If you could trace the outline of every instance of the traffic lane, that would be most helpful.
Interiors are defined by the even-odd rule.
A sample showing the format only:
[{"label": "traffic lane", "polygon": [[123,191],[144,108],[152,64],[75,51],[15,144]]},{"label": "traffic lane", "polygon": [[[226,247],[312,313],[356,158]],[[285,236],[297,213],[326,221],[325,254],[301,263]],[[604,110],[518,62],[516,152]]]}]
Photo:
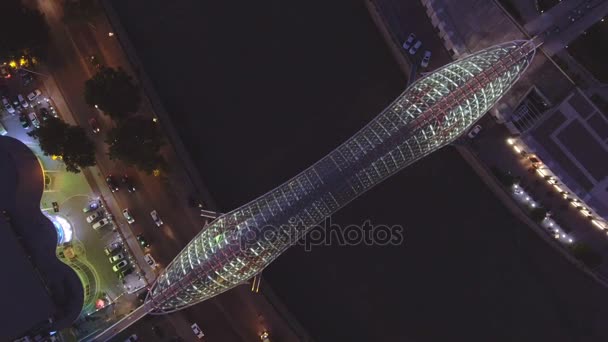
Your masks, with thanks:
[{"label": "traffic lane", "polygon": [[[190,324],[197,323],[205,335],[208,341],[236,342],[255,341],[255,335],[248,338],[241,337],[235,328],[233,320],[227,318],[226,314],[214,303],[215,299],[211,299],[204,302],[197,304],[179,312],[173,314],[169,314],[170,316],[182,314],[186,321]],[[194,333],[183,330],[183,336],[187,336]]]},{"label": "traffic lane", "polygon": [[410,33],[414,33],[418,39],[422,41],[422,45],[414,58],[406,51],[402,51],[410,61],[419,63],[422,56],[425,50],[431,51],[432,56],[427,70],[433,70],[452,61],[452,57],[445,48],[442,41],[427,15],[424,7],[420,1],[380,0],[373,0],[379,10],[388,28],[401,44],[405,42]]}]

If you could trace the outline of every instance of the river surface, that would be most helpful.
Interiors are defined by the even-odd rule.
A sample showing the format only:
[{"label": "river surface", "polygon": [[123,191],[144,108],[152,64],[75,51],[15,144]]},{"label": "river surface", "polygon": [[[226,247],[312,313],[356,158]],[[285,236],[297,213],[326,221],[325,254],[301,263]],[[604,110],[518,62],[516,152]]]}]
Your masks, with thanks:
[{"label": "river surface", "polygon": [[[338,226],[371,224],[393,226],[403,237],[397,245],[383,246],[361,243],[345,246],[336,241],[307,250],[302,246],[294,247],[274,262],[264,273],[271,286],[292,313],[317,341],[604,341],[608,336],[603,320],[608,314],[606,293],[579,272],[506,211],[453,149],[446,148],[410,167],[348,205],[331,219]],[[114,4],[146,69],[211,193],[224,211],[229,211],[275,187],[329,152],[376,115],[404,89],[405,81],[361,1],[289,1],[115,0]]]}]

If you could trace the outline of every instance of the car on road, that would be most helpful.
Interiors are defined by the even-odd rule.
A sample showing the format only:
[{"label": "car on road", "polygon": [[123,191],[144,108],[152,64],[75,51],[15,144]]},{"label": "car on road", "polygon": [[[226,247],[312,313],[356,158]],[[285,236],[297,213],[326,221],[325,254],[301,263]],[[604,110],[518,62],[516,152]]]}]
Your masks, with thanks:
[{"label": "car on road", "polygon": [[91,211],[95,210],[101,207],[101,205],[100,201],[91,201],[82,209],[83,213],[87,213]]},{"label": "car on road", "polygon": [[17,98],[20,104],[23,108],[25,108],[29,107],[29,104],[21,94],[18,94]]},{"label": "car on road", "polygon": [[30,124],[25,114],[20,114],[19,119],[21,124],[23,128],[28,129],[29,129],[30,125]]},{"label": "car on road", "polygon": [[42,109],[41,107],[39,113],[42,120],[44,121],[48,120],[51,116],[48,109],[43,107]]},{"label": "car on road", "polygon": [[269,333],[266,331],[265,331],[260,334],[260,338],[262,342],[270,342]]},{"label": "car on road", "polygon": [[111,174],[106,177],[106,182],[111,191],[111,192],[115,192],[119,190],[119,189],[118,185],[113,176]]},{"label": "car on road", "polygon": [[109,224],[110,222],[110,220],[106,218],[103,218],[92,225],[92,228],[95,229],[99,229]]},{"label": "car on road", "polygon": [[414,33],[410,33],[410,34],[406,40],[403,44],[402,46],[406,51],[409,50],[412,45],[416,39],[416,35]]},{"label": "car on road", "polygon": [[428,50],[427,49],[424,53],[424,55],[421,61],[421,67],[425,68],[428,67],[430,60],[431,56],[431,52]]},{"label": "car on road", "polygon": [[127,260],[125,260],[123,259],[112,267],[112,270],[115,272],[117,272],[122,269],[126,267],[127,267],[128,263]]},{"label": "car on road", "polygon": [[0,124],[0,136],[4,136],[8,134],[7,130],[6,129],[2,124],[1,122]]},{"label": "car on road", "polygon": [[15,112],[15,110],[10,103],[6,97],[2,97],[2,102],[6,110],[9,114],[14,114]]},{"label": "car on road", "polygon": [[138,234],[136,238],[140,245],[144,248],[148,248],[150,245],[149,243],[143,235],[144,234]]},{"label": "car on road", "polygon": [[165,223],[160,219],[160,218],[156,210],[153,210],[150,214],[153,220],[158,227],[159,227]]},{"label": "car on road", "polygon": [[33,102],[36,98],[42,94],[40,90],[38,89],[36,89],[27,95],[27,99],[31,102]]},{"label": "car on road", "polygon": [[100,128],[98,123],[96,119],[97,118],[92,118],[87,122],[89,122],[89,126],[90,125],[93,132],[94,133],[98,133],[100,132]]},{"label": "car on road", "polygon": [[117,253],[119,254],[114,255],[109,258],[110,263],[115,263],[123,259],[124,259],[124,255],[121,253]]},{"label": "car on road", "polygon": [[128,209],[129,208],[126,208],[122,210],[122,214],[129,224],[133,224],[135,221],[131,214],[130,213]]},{"label": "car on road", "polygon": [[415,55],[419,48],[421,47],[422,43],[419,39],[409,50],[410,55]]},{"label": "car on road", "polygon": [[193,323],[191,326],[191,328],[193,332],[197,338],[202,339],[204,336],[204,334],[200,328],[197,323]]},{"label": "car on road", "polygon": [[113,243],[109,245],[104,248],[104,253],[108,256],[121,250],[122,246],[120,243],[116,242]]},{"label": "car on road", "polygon": [[482,127],[481,125],[477,125],[472,128],[474,129],[471,129],[467,135],[468,135],[468,137],[472,139],[476,137],[482,129]]},{"label": "car on road", "polygon": [[101,217],[101,213],[99,212],[94,212],[94,213],[88,216],[87,216],[86,220],[88,223],[92,223]]},{"label": "car on road", "polygon": [[144,259],[148,265],[149,265],[153,268],[154,268],[158,265],[157,264],[153,257],[148,253],[144,255]]},{"label": "car on road", "polygon": [[132,181],[129,177],[129,176],[125,174],[122,178],[121,180],[123,184],[127,187],[128,192],[135,192],[136,189],[133,182]]},{"label": "car on road", "polygon": [[134,334],[130,336],[123,342],[134,342],[138,340],[138,336],[135,334]]},{"label": "car on road", "polygon": [[28,114],[28,118],[32,124],[35,128],[39,128],[40,126],[40,122],[35,112],[31,112]]}]

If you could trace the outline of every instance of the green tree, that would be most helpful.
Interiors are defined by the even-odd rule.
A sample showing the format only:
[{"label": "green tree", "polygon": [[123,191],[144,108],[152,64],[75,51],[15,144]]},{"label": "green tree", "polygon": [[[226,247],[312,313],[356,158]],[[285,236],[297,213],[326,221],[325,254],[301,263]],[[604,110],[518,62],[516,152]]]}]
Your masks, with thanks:
[{"label": "green tree", "polygon": [[531,218],[536,222],[539,223],[543,221],[548,213],[546,209],[541,207],[538,207],[531,209],[529,213]]},{"label": "green tree", "polygon": [[166,170],[168,165],[160,153],[160,149],[165,143],[158,128],[156,123],[149,119],[144,118],[140,116],[133,116],[119,122],[117,127],[112,129],[108,133],[106,142],[110,147],[108,153],[111,159],[118,159],[129,165],[132,165],[145,172],[151,174],[156,170]]},{"label": "green tree", "polygon": [[82,127],[70,125],[54,117],[50,117],[42,122],[40,127],[27,134],[30,136],[38,139],[40,147],[45,155],[53,155],[60,156],[66,166],[67,172],[79,173],[82,168],[93,166],[96,164],[95,159],[95,151],[94,144],[90,138],[86,135],[85,131]]},{"label": "green tree", "polygon": [[97,0],[66,0],[64,4],[64,18],[63,18],[66,23],[81,23],[88,22],[92,20],[101,13],[102,9]]},{"label": "green tree", "polygon": [[0,11],[2,18],[0,21],[0,47],[0,62],[12,59],[18,59],[24,55],[35,57],[39,57],[44,56],[49,39],[49,28],[42,14],[37,10],[24,6],[21,0],[0,0]]},{"label": "green tree", "polygon": [[116,69],[103,67],[90,79],[85,82],[85,100],[88,105],[98,108],[115,120],[120,120],[125,118],[134,113],[138,110],[141,98],[140,92],[138,86],[133,83],[132,78],[120,68]]}]

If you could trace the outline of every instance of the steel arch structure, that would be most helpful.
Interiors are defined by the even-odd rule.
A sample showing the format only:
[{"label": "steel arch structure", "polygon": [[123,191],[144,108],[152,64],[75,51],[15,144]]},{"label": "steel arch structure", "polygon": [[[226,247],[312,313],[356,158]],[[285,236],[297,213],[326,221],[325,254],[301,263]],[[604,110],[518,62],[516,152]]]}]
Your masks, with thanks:
[{"label": "steel arch structure", "polygon": [[152,313],[164,313],[178,310],[205,300],[239,285],[257,274],[314,226],[366,191],[405,167],[453,141],[486,113],[508,90],[519,78],[529,65],[535,53],[535,44],[531,41],[520,40],[505,43],[483,50],[451,63],[417,80],[380,114],[353,136],[319,161],[288,181],[256,199],[214,220],[193,239],[167,267],[150,289],[145,304]]}]

